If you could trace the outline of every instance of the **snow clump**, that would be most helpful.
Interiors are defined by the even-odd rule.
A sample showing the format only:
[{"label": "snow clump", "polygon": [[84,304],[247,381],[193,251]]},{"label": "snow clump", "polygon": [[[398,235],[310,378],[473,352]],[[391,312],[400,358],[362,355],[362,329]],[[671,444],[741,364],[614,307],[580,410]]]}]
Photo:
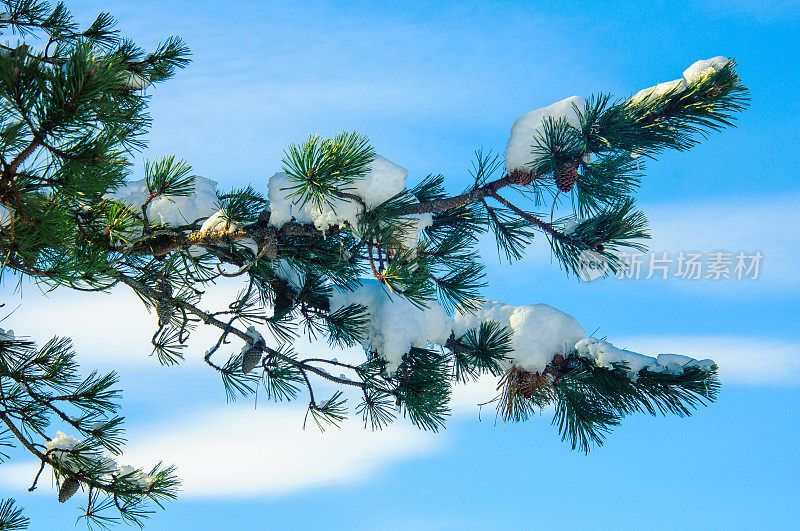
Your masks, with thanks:
[{"label": "snow clump", "polygon": [[429,213],[422,214],[413,214],[408,217],[410,222],[408,227],[402,232],[400,240],[401,245],[407,249],[414,250],[416,249],[419,241],[420,235],[424,229],[431,227],[433,223],[433,216]]},{"label": "snow clump", "polygon": [[[94,458],[97,462],[97,468],[106,472],[103,476],[107,481],[111,481],[111,476],[122,477],[136,484],[140,489],[148,489],[155,479],[152,475],[145,475],[139,470],[129,465],[119,466],[113,458],[90,453],[82,452],[82,456],[86,458]],[[68,452],[73,450],[82,442],[77,439],[58,430],[55,437],[46,443],[47,453],[58,459],[61,466],[73,472],[78,472],[79,468],[71,459]]]},{"label": "snow clump", "polygon": [[[331,205],[323,204],[320,208],[309,202],[301,206],[297,197],[288,197],[292,192],[289,188],[294,184],[285,173],[277,173],[268,180],[268,197],[270,205],[270,225],[280,227],[294,219],[299,223],[313,223],[316,228],[322,230],[347,223],[354,229],[357,225],[358,216],[362,213],[363,208],[357,201],[345,199],[333,199]],[[360,197],[368,209],[374,208],[405,189],[405,181],[408,174],[407,170],[380,156],[376,156],[365,176],[355,181],[347,192]]]},{"label": "snow clump", "polygon": [[134,90],[143,90],[147,88],[150,84],[149,80],[144,76],[140,74],[133,72],[128,72],[123,82],[125,87]]},{"label": "snow clump", "polygon": [[727,65],[731,59],[721,56],[709,59],[697,61],[684,71],[682,79],[660,83],[652,87],[646,88],[639,91],[630,98],[631,102],[636,104],[649,102],[671,93],[679,94],[686,90],[687,86],[700,81],[704,75],[718,71]]},{"label": "snow clump", "polygon": [[72,459],[69,452],[81,443],[79,440],[60,431],[57,431],[55,437],[46,443],[46,453],[59,460],[61,466],[76,473],[79,469]]},{"label": "snow clump", "polygon": [[697,360],[687,356],[672,354],[661,354],[656,357],[652,357],[619,348],[606,341],[593,338],[586,338],[577,342],[575,346],[578,355],[593,360],[598,366],[613,369],[615,364],[626,364],[631,380],[636,381],[640,371],[646,369],[650,372],[678,375],[683,374],[685,368],[693,367],[703,370],[708,370],[715,364],[711,359]]},{"label": "snow clump", "polygon": [[115,474],[118,478],[122,478],[135,484],[141,489],[148,489],[153,482],[155,478],[149,475],[145,475],[134,467],[129,465],[123,465],[117,469]]},{"label": "snow clump", "polygon": [[540,133],[544,131],[545,124],[550,116],[555,120],[565,118],[569,124],[575,127],[579,127],[579,116],[575,109],[583,110],[588,100],[578,96],[572,96],[546,107],[535,110],[521,116],[513,123],[511,130],[511,136],[508,142],[505,157],[507,173],[516,170],[531,171],[535,165],[531,151]]},{"label": "snow clump", "polygon": [[482,322],[493,321],[508,328],[513,332],[512,339],[513,350],[508,368],[512,365],[531,372],[542,372],[556,354],[567,355],[585,334],[585,330],[574,317],[545,304],[516,306],[488,300],[475,314],[455,314],[455,332],[458,337],[471,328],[478,328]]},{"label": "snow clump", "polygon": [[574,317],[545,304],[515,306],[489,300],[485,301],[475,313],[457,313],[452,319],[441,305],[433,303],[426,309],[419,309],[400,296],[389,297],[377,280],[364,280],[362,285],[354,291],[335,291],[331,299],[331,312],[353,303],[365,306],[370,314],[369,328],[362,344],[367,351],[376,351],[387,363],[387,370],[391,375],[396,370],[411,347],[428,348],[436,345],[443,346],[452,333],[458,338],[470,329],[479,327],[483,322],[494,321],[512,332],[512,352],[502,368],[516,367],[531,372],[542,372],[556,355],[566,356],[572,353],[594,360],[599,366],[613,368],[614,363],[627,362],[631,379],[635,380],[642,369],[666,374],[681,374],[688,366],[708,371],[715,363],[711,360],[699,360],[675,354],[661,354],[656,358],[617,348],[608,342],[592,338],[584,338],[585,330]]},{"label": "snow clump", "polygon": [[238,225],[228,218],[223,210],[218,210],[204,221],[200,229],[200,233],[207,233],[213,231],[231,231],[239,229]]},{"label": "snow clump", "polygon": [[716,72],[720,70],[730,63],[730,59],[723,56],[719,56],[704,60],[700,60],[694,63],[683,72],[683,77],[687,84],[691,84],[697,82],[706,74]]},{"label": "snow clump", "polygon": [[[148,218],[153,222],[165,225],[177,226],[191,223],[197,220],[212,217],[218,210],[218,201],[216,191],[217,182],[201,177],[196,177],[194,183],[194,193],[186,197],[162,196],[154,198],[150,203],[147,210]],[[145,179],[127,182],[105,197],[129,204],[134,210],[138,211],[150,195]]]},{"label": "snow clump", "polygon": [[672,81],[660,83],[652,87],[646,88],[641,90],[632,96],[630,100],[633,103],[645,103],[656,100],[667,94],[678,94],[686,90],[686,81],[682,78]]},{"label": "snow clump", "polygon": [[360,304],[368,309],[370,316],[368,330],[363,342],[364,348],[370,351],[375,350],[387,363],[387,369],[390,374],[395,372],[402,361],[402,357],[413,347],[427,348],[432,344],[444,345],[451,333],[453,322],[441,305],[431,304],[429,308],[421,310],[399,295],[395,295],[390,298],[376,280],[362,280],[363,285],[352,291],[339,292],[335,291],[331,299],[331,311],[353,304]]}]

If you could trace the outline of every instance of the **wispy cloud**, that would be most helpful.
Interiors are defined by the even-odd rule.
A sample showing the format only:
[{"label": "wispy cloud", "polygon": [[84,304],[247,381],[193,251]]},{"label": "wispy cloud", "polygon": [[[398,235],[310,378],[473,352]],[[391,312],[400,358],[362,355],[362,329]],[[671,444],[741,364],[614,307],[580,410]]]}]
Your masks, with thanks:
[{"label": "wispy cloud", "polygon": [[143,441],[129,445],[124,458],[133,462],[147,462],[158,458],[177,465],[184,482],[183,490],[187,496],[230,495],[234,496],[283,494],[301,489],[360,481],[373,476],[393,463],[431,452],[440,442],[439,438],[404,424],[396,424],[378,432],[366,431],[357,419],[352,419],[339,429],[331,428],[322,433],[313,424],[305,430],[300,429],[299,420],[304,413],[296,408],[272,407],[255,410],[247,407],[228,407],[206,412],[193,412],[178,420],[155,426],[146,426],[130,431],[131,441]]},{"label": "wispy cloud", "polygon": [[[310,419],[306,430],[299,425],[304,412],[298,408],[276,406],[255,410],[243,405],[209,410],[191,411],[180,417],[154,424],[145,424],[131,427],[128,433],[129,443],[120,462],[141,465],[153,463],[159,460],[177,465],[183,482],[183,496],[201,497],[281,495],[299,490],[361,481],[374,476],[395,463],[432,452],[442,441],[442,436],[424,432],[406,424],[396,423],[379,432],[366,431],[357,419],[352,419],[339,429],[333,428],[320,432]],[[0,483],[9,488],[21,490],[30,483],[36,468],[31,462],[4,467]]]},{"label": "wispy cloud", "polygon": [[691,250],[709,252],[720,250],[753,252],[760,251],[764,256],[760,278],[763,282],[796,288],[800,286],[800,277],[797,273],[800,262],[800,211],[796,207],[800,199],[797,195],[788,197],[739,200],[722,200],[682,203],[644,207],[649,218],[653,238],[650,243],[650,248],[655,251],[672,251]]}]

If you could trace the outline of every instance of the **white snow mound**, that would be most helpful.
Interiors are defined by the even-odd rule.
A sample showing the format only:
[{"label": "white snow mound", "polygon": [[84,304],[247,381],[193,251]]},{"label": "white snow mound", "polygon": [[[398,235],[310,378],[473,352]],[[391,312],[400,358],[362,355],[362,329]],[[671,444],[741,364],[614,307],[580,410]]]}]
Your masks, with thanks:
[{"label": "white snow mound", "polygon": [[443,345],[451,334],[453,322],[441,305],[435,304],[424,310],[419,309],[402,297],[394,294],[390,299],[376,280],[362,280],[363,285],[351,292],[334,292],[331,301],[331,311],[353,304],[361,304],[369,310],[370,318],[368,331],[363,343],[364,349],[377,351],[381,357],[387,361],[387,369],[390,374],[396,371],[404,356],[413,347],[427,348],[431,345]]},{"label": "white snow mound", "polygon": [[676,80],[657,84],[655,86],[643,89],[638,92],[631,97],[630,101],[634,103],[643,103],[655,100],[663,96],[668,93],[674,93],[678,94],[686,90],[686,81],[682,78]]},{"label": "white snow mound", "polygon": [[572,96],[546,107],[532,111],[519,117],[512,126],[505,155],[506,169],[509,172],[519,169],[530,172],[533,168],[533,155],[531,154],[532,146],[536,144],[537,135],[544,130],[544,126],[549,116],[556,120],[564,117],[571,126],[579,127],[579,118],[573,105],[582,110],[586,103],[586,99],[578,96]]},{"label": "white snow mound", "polygon": [[[175,226],[188,224],[200,219],[209,217],[215,214],[218,209],[215,181],[201,177],[196,177],[194,184],[194,193],[184,197],[173,197],[161,196],[152,200],[148,206],[147,213],[151,222]],[[139,211],[149,195],[146,180],[130,181],[105,197],[127,203]]]},{"label": "white snow mound", "polygon": [[573,349],[575,345],[585,334],[585,330],[574,317],[545,304],[515,306],[494,301],[486,301],[476,314],[455,314],[455,330],[456,336],[462,335],[468,328],[478,328],[483,321],[494,321],[509,328],[513,332],[512,343],[514,350],[510,355],[512,359],[510,364],[530,372],[543,371],[556,354],[564,355]]},{"label": "white snow mound", "polygon": [[715,72],[720,70],[730,62],[729,58],[722,56],[718,56],[709,59],[697,61],[683,72],[683,77],[687,84],[691,84],[700,80],[705,74]]},{"label": "white snow mound", "polygon": [[[301,207],[297,197],[287,197],[293,191],[288,189],[293,184],[285,173],[277,173],[268,180],[268,197],[270,204],[270,224],[279,227],[294,219],[299,223],[313,223],[319,230],[325,230],[332,226],[348,223],[352,227],[356,227],[358,217],[364,208],[354,200],[333,200],[332,205],[325,204],[320,208],[308,202]],[[362,198],[368,209],[374,208],[404,189],[408,171],[381,156],[376,156],[364,178],[355,181],[347,192]]]},{"label": "white snow mound", "polygon": [[619,348],[606,341],[593,338],[584,338],[577,343],[576,348],[578,355],[591,359],[599,366],[612,369],[615,363],[626,363],[631,379],[635,381],[638,377],[640,371],[646,369],[650,372],[655,372],[676,375],[683,374],[685,368],[694,367],[704,370],[708,370],[715,364],[711,359],[697,360],[687,356],[672,354],[661,354],[656,357],[652,357]]}]

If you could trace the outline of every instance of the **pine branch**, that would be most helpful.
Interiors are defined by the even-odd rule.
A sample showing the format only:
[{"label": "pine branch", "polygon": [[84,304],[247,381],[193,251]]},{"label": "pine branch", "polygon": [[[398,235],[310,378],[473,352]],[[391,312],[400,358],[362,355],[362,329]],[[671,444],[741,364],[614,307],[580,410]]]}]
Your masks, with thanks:
[{"label": "pine branch", "polygon": [[[289,188],[269,189],[269,200],[253,186],[217,193],[214,216],[157,224],[153,210],[162,198],[193,197],[196,180],[189,165],[169,156],[146,164],[144,196],[134,206],[111,198],[127,180],[131,162],[149,125],[145,87],[167,79],[188,62],[189,51],[180,39],[170,37],[149,54],[117,34],[112,17],[102,14],[82,32],[64,6],[36,0],[4,1],[9,13],[0,24],[26,38],[44,37],[42,51],[25,44],[0,55],[0,100],[9,111],[0,133],[0,272],[30,276],[49,287],[67,286],[80,291],[105,291],[124,283],[156,314],[153,351],[164,365],[182,362],[190,334],[202,323],[220,333],[203,360],[220,375],[228,400],[252,394],[262,385],[269,399],[292,400],[307,391],[309,415],[321,429],[341,423],[347,413],[343,390],[355,391],[360,401],[354,409],[366,425],[378,430],[402,415],[422,429],[439,430],[448,418],[451,384],[487,375],[499,377],[498,413],[504,420],[524,420],[552,403],[560,436],[582,452],[599,443],[627,415],[638,412],[686,415],[715,398],[717,369],[706,363],[675,368],[654,363],[634,374],[624,362],[599,366],[591,356],[567,345],[536,371],[514,348],[514,334],[527,334],[517,322],[478,321],[470,312],[487,308],[481,294],[485,284],[479,246],[481,234],[492,230],[499,250],[510,260],[522,258],[536,231],[544,232],[554,257],[567,272],[577,272],[585,251],[606,261],[613,272],[621,246],[643,250],[647,221],[632,199],[641,179],[640,157],[652,158],[667,149],[687,150],[711,131],[732,125],[734,115],[746,106],[747,93],[729,62],[705,70],[692,79],[657,87],[618,102],[603,94],[572,110],[578,121],[549,115],[528,140],[531,158],[520,168],[502,168],[502,159],[477,151],[468,190],[450,196],[442,176],[429,176],[411,189],[398,185],[389,199],[363,190],[380,183],[381,163],[365,136],[348,132],[327,140],[316,136],[288,148],[282,161]],[[140,488],[138,471],[102,480],[103,463],[91,458],[103,448],[116,453],[123,442],[115,407],[114,374],[76,378],[73,365],[53,355],[31,375],[2,357],[2,348],[12,349],[23,367],[37,365],[25,356],[32,346],[0,339],[0,445],[21,443],[54,472],[64,501],[81,486],[88,487],[85,517],[92,524],[107,525],[107,509],[122,521],[137,523],[146,513],[140,502],[144,495],[157,502],[174,494],[172,469],[156,472],[159,492]],[[336,347],[362,345],[366,354],[362,364],[297,354],[290,348],[301,332],[311,340],[323,338]],[[223,277],[239,277],[246,285],[226,307],[201,309],[204,291]],[[50,417],[87,438],[70,450],[46,450]],[[319,382],[337,387],[329,400],[320,400]],[[244,342],[240,352],[225,352],[233,337]],[[2,504],[0,517],[16,518],[10,505]],[[275,341],[262,338],[256,327],[267,329]],[[394,320],[375,312],[397,310]],[[64,407],[78,408],[80,416],[74,419]],[[405,335],[393,344],[394,326]],[[464,320],[472,324],[456,336]],[[86,423],[103,420],[101,428]]]}]

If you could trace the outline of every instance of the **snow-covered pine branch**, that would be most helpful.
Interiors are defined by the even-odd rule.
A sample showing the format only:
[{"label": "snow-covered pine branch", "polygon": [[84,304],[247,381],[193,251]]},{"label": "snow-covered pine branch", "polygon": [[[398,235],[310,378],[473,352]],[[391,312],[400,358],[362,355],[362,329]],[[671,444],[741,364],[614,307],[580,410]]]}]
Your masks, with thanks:
[{"label": "snow-covered pine branch", "polygon": [[[718,385],[714,361],[673,354],[644,356],[589,336],[573,317],[544,303],[514,306],[482,298],[488,282],[477,244],[482,235],[491,232],[508,261],[521,259],[537,234],[546,239],[559,265],[569,274],[580,274],[582,256],[589,251],[615,273],[620,250],[644,248],[648,220],[634,205],[644,163],[668,149],[688,150],[710,132],[729,126],[749,100],[731,59],[718,57],[693,63],[680,78],[617,100],[606,94],[569,98],[520,116],[513,124],[504,158],[478,151],[467,189],[455,194],[442,175],[419,178],[375,152],[366,136],[352,132],[325,139],[316,135],[288,147],[275,172],[243,189],[220,190],[216,182],[193,174],[189,165],[170,156],[148,163],[142,180],[132,180],[129,171],[149,125],[147,91],[188,64],[188,50],[178,38],[170,38],[147,54],[119,36],[109,15],[101,14],[90,27],[82,31],[66,9],[35,0],[5,3],[7,15],[0,18],[0,31],[15,30],[26,42],[16,47],[0,47],[0,99],[14,116],[0,161],[0,274],[26,276],[50,287],[104,292],[121,283],[136,293],[153,315],[153,351],[165,365],[199,355],[221,379],[230,400],[263,388],[271,400],[307,399],[309,416],[321,427],[343,422],[350,402],[367,427],[378,429],[401,416],[423,429],[439,430],[447,418],[452,385],[486,375],[498,378],[498,397],[489,397],[505,420],[525,420],[545,406],[553,405],[555,426],[572,447],[588,452],[625,416],[636,412],[685,414],[714,398]],[[105,453],[119,443],[114,422],[92,427],[98,415],[73,420],[39,389],[31,388],[45,409],[0,412],[0,418],[19,442],[46,465],[56,468],[64,500],[85,486],[111,493],[122,518],[139,519],[138,503],[149,496],[170,497],[176,484],[171,472],[134,470],[118,464]],[[49,359],[40,364],[34,346],[0,336],[0,378],[31,384],[24,371],[45,372],[61,386],[74,375]],[[348,360],[292,348],[303,335],[334,348],[362,346],[363,356]],[[103,412],[109,407],[108,387],[113,377],[93,382],[94,396],[81,396],[76,407]],[[241,286],[222,307],[211,307],[204,293],[224,277]],[[198,325],[215,328],[219,338],[208,349],[188,342]],[[50,411],[66,424],[61,434],[46,432],[43,414]],[[320,381],[340,389],[331,397],[320,396]],[[39,51],[37,36],[53,45]],[[27,421],[34,431],[19,431],[18,425]],[[13,504],[2,504],[0,510],[13,513]]]}]

